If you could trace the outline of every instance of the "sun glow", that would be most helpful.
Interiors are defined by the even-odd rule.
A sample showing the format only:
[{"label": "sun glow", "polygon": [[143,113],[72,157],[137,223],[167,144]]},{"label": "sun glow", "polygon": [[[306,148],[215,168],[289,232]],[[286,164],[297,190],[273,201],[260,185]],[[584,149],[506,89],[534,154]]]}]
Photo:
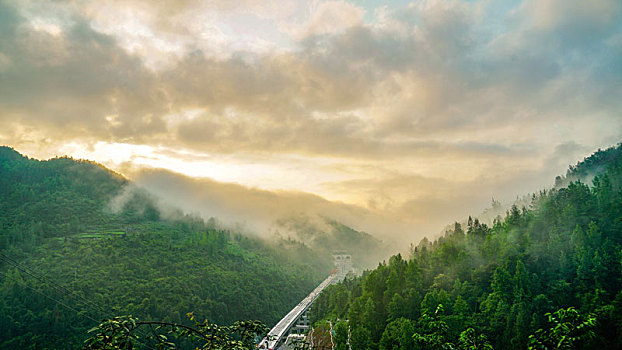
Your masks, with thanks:
[{"label": "sun glow", "polygon": [[354,198],[328,190],[323,184],[351,179],[353,175],[336,166],[338,160],[326,158],[309,159],[293,155],[271,155],[263,156],[241,155],[209,155],[186,151],[173,150],[161,147],[120,143],[98,142],[91,146],[78,143],[69,143],[61,147],[59,152],[76,158],[94,160],[131,178],[134,173],[146,168],[158,168],[168,170],[192,177],[205,178],[227,183],[234,183],[253,188],[275,191],[299,191],[302,187],[307,192],[314,193],[331,200],[354,201]]}]

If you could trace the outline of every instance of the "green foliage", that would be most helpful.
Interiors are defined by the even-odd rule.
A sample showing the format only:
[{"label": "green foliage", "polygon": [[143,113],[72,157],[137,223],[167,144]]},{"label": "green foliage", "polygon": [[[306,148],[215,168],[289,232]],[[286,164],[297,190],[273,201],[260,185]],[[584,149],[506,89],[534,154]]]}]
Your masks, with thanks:
[{"label": "green foliage", "polygon": [[487,337],[483,334],[477,334],[473,328],[468,328],[460,334],[458,342],[458,349],[465,350],[493,350],[492,345],[488,341]]},{"label": "green foliage", "polygon": [[155,321],[143,321],[131,316],[125,316],[104,320],[96,327],[89,330],[92,335],[84,342],[83,350],[98,350],[131,349],[143,347],[158,349],[178,349],[180,344],[187,346],[191,344],[195,349],[214,350],[232,350],[255,349],[255,338],[262,338],[269,330],[264,324],[258,321],[237,321],[230,326],[222,326],[205,321],[199,323],[192,313],[188,313],[189,319],[195,323],[191,326],[178,323]]},{"label": "green foliage", "polygon": [[[329,288],[318,299],[312,313],[315,319],[347,317],[351,327],[351,343],[361,343],[360,349],[399,348],[397,337],[399,325],[410,323],[415,326],[413,342],[421,348],[507,349],[542,348],[607,349],[622,348],[622,217],[622,145],[596,153],[569,170],[565,178],[560,178],[555,189],[543,191],[530,196],[532,202],[524,207],[513,205],[504,217],[496,219],[491,226],[471,217],[467,222],[466,231],[457,223],[434,242],[424,238],[407,260],[397,255],[360,277]],[[444,312],[436,312],[439,304],[446,306]],[[577,180],[593,180],[591,186]],[[338,315],[330,310],[340,310]]]},{"label": "green foliage", "polygon": [[493,350],[493,348],[484,334],[479,334],[472,328],[468,328],[460,333],[456,342],[452,341],[455,337],[451,336],[450,327],[442,318],[443,310],[443,306],[439,305],[433,315],[424,312],[418,322],[418,327],[412,336],[415,346],[406,346],[399,349],[411,349],[415,348],[420,349],[457,350],[471,350],[480,349]]},{"label": "green foliage", "polygon": [[549,329],[538,329],[535,334],[529,336],[529,349],[539,350],[558,349],[572,349],[579,348],[581,344],[595,337],[594,329],[596,325],[596,316],[592,314],[583,317],[575,308],[571,307],[567,309],[561,309],[553,313],[547,313]]},{"label": "green foliage", "polygon": [[399,350],[412,349],[414,346],[414,341],[412,335],[415,331],[415,327],[412,321],[405,318],[398,318],[389,323],[385,329],[380,340],[379,347],[382,350]]},{"label": "green foliage", "polygon": [[431,315],[426,312],[423,313],[419,321],[420,327],[420,332],[415,332],[412,337],[416,345],[421,349],[440,350],[452,350],[456,348],[454,344],[449,341],[448,330],[449,332],[449,326],[439,317],[443,312],[443,305],[438,305],[435,312]]}]

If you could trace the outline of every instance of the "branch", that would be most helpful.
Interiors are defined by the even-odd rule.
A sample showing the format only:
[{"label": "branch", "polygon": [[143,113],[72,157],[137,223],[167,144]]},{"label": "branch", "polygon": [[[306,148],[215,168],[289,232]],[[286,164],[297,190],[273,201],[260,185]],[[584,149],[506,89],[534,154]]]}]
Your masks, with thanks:
[{"label": "branch", "polygon": [[202,338],[206,340],[209,340],[209,338],[205,336],[202,332],[195,328],[181,324],[172,323],[168,322],[154,321],[139,321],[135,323],[138,325],[160,325],[172,327],[177,327],[186,329],[192,332],[197,334]]}]

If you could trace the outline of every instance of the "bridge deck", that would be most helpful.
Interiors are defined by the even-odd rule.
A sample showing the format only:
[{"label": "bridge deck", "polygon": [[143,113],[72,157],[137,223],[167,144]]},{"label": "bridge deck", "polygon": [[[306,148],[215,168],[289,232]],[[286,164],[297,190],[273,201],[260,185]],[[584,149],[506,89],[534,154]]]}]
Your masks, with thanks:
[{"label": "bridge deck", "polygon": [[321,283],[306,297],[273,327],[268,334],[259,344],[259,349],[275,349],[281,341],[285,339],[289,330],[294,324],[307,310],[320,293],[331,283],[336,276],[332,275],[328,277]]}]

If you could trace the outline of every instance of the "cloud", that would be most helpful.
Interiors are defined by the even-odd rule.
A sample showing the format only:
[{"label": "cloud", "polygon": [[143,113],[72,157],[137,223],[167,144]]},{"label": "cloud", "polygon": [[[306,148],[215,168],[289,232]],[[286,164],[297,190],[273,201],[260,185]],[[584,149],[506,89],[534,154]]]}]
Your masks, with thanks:
[{"label": "cloud", "polygon": [[321,197],[307,193],[292,191],[269,191],[250,188],[235,184],[228,184],[206,179],[196,179],[160,169],[145,169],[132,176],[136,184],[163,199],[165,203],[178,207],[189,213],[194,213],[206,219],[214,217],[224,224],[247,230],[247,232],[266,236],[275,233],[277,221],[302,215],[309,217],[320,216],[334,219],[355,229],[372,233],[390,243],[411,241],[413,232],[405,230],[411,222],[400,220],[391,220],[381,212],[376,212],[359,206],[338,202],[329,201]]},{"label": "cloud", "polygon": [[[37,28],[13,9],[5,5],[0,12],[12,19],[7,22],[0,48],[11,66],[0,73],[2,83],[0,87],[0,120],[6,123],[20,123],[46,131],[51,136],[66,138],[78,138],[82,135],[107,139],[114,138],[131,138],[130,133],[136,135],[164,131],[156,115],[164,107],[158,102],[157,93],[152,86],[153,78],[146,71],[140,61],[116,46],[115,40],[92,30],[87,23],[78,21],[61,32],[55,34]],[[119,125],[112,125],[106,118],[113,114]],[[150,105],[149,110],[144,110],[146,105]]]},{"label": "cloud", "polygon": [[619,30],[619,20],[622,15],[622,3],[612,0],[598,0],[588,3],[577,0],[564,1],[556,0],[535,1],[531,0],[523,2],[521,10],[531,15],[529,22],[533,29],[544,33],[548,33],[556,36],[562,40],[562,44],[571,44],[584,43],[588,40],[597,39],[608,33]]},{"label": "cloud", "polygon": [[[100,2],[0,1],[0,142],[48,155],[73,144],[92,148],[100,142],[152,147],[193,158],[239,156],[267,161],[294,155],[321,172],[326,159],[343,165],[342,177],[323,185],[313,180],[314,191],[321,187],[377,213],[390,208],[390,218],[462,215],[468,206],[488,202],[495,191],[511,196],[501,186],[511,186],[515,192],[536,190],[551,181],[550,165],[563,172],[564,163],[547,163],[563,145],[576,145],[577,150],[590,150],[616,143],[622,138],[621,98],[622,74],[622,5],[617,1],[522,1],[509,3],[426,0],[403,5],[388,2],[377,7],[344,1],[299,2],[246,0],[237,7],[226,1],[188,1],[162,2],[109,0]],[[484,195],[471,191],[476,181],[483,181],[492,188]],[[569,161],[578,154],[572,150],[563,161]]]},{"label": "cloud", "polygon": [[[354,196],[358,199],[350,203],[328,200],[320,196],[299,191],[264,190],[231,183],[224,183],[205,178],[197,179],[162,169],[140,169],[132,174],[132,179],[141,187],[162,198],[164,203],[178,207],[207,219],[214,217],[224,224],[250,233],[268,236],[281,228],[275,222],[288,218],[303,216],[309,217],[320,216],[336,220],[357,230],[367,232],[396,247],[418,241],[425,236],[432,237],[437,235],[445,225],[465,219],[468,215],[477,215],[489,207],[493,197],[508,208],[518,197],[538,190],[552,187],[555,175],[562,174],[569,164],[573,164],[587,154],[585,147],[572,143],[559,145],[550,156],[542,160],[543,164],[554,165],[545,167],[540,164],[516,168],[516,164],[495,164],[494,168],[505,170],[505,174],[499,170],[483,176],[468,176],[468,170],[459,163],[454,163],[452,179],[411,174],[394,170],[363,167],[370,177],[322,183],[322,187],[330,193],[345,197]],[[384,177],[373,176],[384,173]],[[546,178],[546,186],[541,180]]]},{"label": "cloud", "polygon": [[342,32],[349,28],[355,27],[361,25],[365,14],[365,10],[351,3],[344,1],[324,1],[320,2],[312,2],[310,5],[310,15],[307,21],[297,28],[290,29],[293,35],[299,40],[304,39],[310,36],[320,36],[330,34],[337,34]]},{"label": "cloud", "polygon": [[[378,26],[362,22],[362,11],[345,2],[321,2],[310,12],[308,24],[328,20],[328,14],[344,13],[358,19],[349,21],[340,30],[323,30],[303,40],[298,51],[234,55],[224,59],[211,57],[202,49],[180,52],[175,62],[156,72],[146,67],[143,57],[127,49],[119,35],[98,33],[92,6],[73,15],[73,22],[55,34],[39,29],[14,10],[4,42],[3,61],[13,67],[3,70],[4,84],[2,106],[4,114],[31,124],[39,122],[61,123],[75,129],[74,133],[111,140],[156,143],[181,142],[185,147],[220,152],[235,152],[239,148],[270,152],[279,149],[295,152],[363,156],[412,155],[413,145],[456,144],[455,151],[467,144],[495,144],[496,148],[512,147],[502,129],[529,123],[538,128],[551,123],[565,123],[567,118],[585,118],[590,111],[606,109],[605,114],[613,114],[621,104],[612,92],[620,82],[612,76],[604,87],[599,73],[613,60],[610,44],[611,29],[594,31],[603,46],[588,69],[567,61],[564,52],[550,52],[550,45],[534,48],[531,38],[533,31],[560,27],[559,19],[550,19],[545,29],[528,21],[526,13],[547,12],[526,2],[511,15],[523,18],[513,32],[478,36],[483,29],[483,4],[439,1],[423,1],[385,15],[385,19],[411,28],[398,36],[390,25]],[[137,11],[150,20],[143,23],[150,31],[167,30],[183,35],[183,22],[175,26],[161,24],[163,12],[181,16],[201,9],[202,3],[186,2],[149,9],[142,1],[119,7],[119,11]],[[480,129],[493,130],[501,136],[486,141],[467,135]],[[203,111],[198,118],[184,119],[183,115],[194,108]],[[237,12],[228,6],[213,5],[229,14]],[[460,142],[447,141],[447,135],[460,135]],[[115,13],[113,3],[104,5],[105,12]],[[564,28],[579,21],[569,15]],[[616,6],[603,3],[599,8],[616,10]],[[586,60],[595,55],[592,51],[583,53]],[[586,82],[594,85],[594,89],[583,89]],[[567,10],[579,17],[581,11]]]}]

